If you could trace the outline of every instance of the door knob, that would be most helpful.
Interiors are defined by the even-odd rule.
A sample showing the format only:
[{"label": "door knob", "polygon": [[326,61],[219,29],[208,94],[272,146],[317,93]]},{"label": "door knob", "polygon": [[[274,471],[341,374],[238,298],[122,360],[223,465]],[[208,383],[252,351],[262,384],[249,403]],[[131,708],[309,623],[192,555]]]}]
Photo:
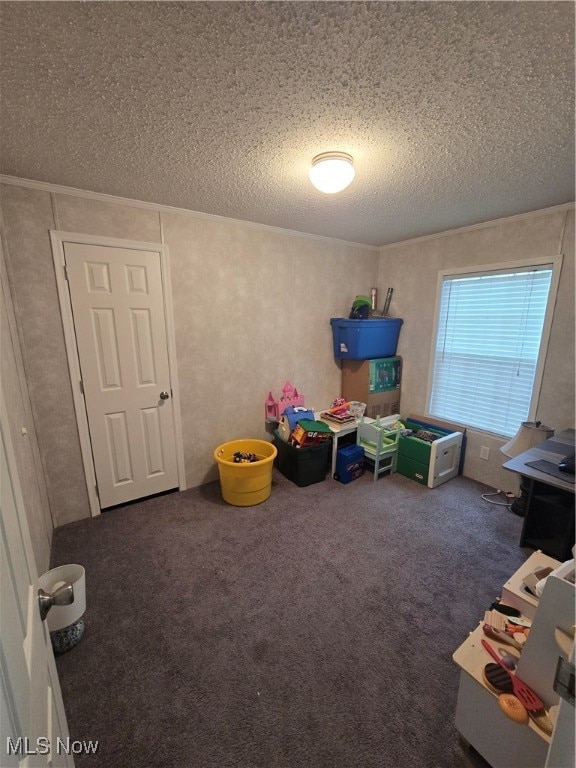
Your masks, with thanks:
[{"label": "door knob", "polygon": [[38,599],[41,621],[45,620],[50,610],[54,605],[61,606],[69,605],[74,602],[74,591],[73,586],[69,581],[61,584],[54,592],[48,593],[41,589],[38,590]]},{"label": "door knob", "polygon": [[160,399],[165,400],[169,399],[170,396],[168,392],[166,391],[162,391],[160,394]]}]

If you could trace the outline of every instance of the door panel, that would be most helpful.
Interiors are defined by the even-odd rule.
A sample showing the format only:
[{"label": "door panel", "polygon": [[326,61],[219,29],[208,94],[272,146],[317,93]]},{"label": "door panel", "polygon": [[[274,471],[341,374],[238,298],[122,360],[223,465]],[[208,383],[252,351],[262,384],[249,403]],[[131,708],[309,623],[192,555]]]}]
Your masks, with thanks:
[{"label": "door panel", "polygon": [[118,342],[113,309],[93,309],[92,314],[93,339],[101,387],[104,390],[122,387],[120,372],[120,365],[118,349]]},{"label": "door panel", "polygon": [[48,628],[41,622],[37,598],[37,576],[25,511],[13,456],[12,444],[5,422],[0,422],[0,706],[0,764],[2,768],[44,766],[74,766],[72,757],[58,750],[58,740],[65,742],[69,736]]},{"label": "door panel", "polygon": [[161,431],[157,408],[150,409],[145,409],[141,412],[143,437],[146,448],[146,454],[147,470],[148,476],[164,472],[165,466],[162,450]]},{"label": "door panel", "polygon": [[154,354],[152,342],[152,334],[150,310],[133,310],[131,313],[133,340],[134,338],[134,353],[136,361],[137,379],[139,386],[152,385],[157,384],[157,379],[154,362]]},{"label": "door panel", "polygon": [[128,432],[125,413],[117,413],[115,414],[106,414],[106,419],[108,430],[109,451],[112,465],[113,477],[115,485],[133,481],[133,474],[129,446]]},{"label": "door panel", "polygon": [[160,257],[158,252],[89,244],[63,243],[82,379],[101,507],[106,507],[177,487],[178,479],[172,400],[159,398],[162,391],[171,392]]}]

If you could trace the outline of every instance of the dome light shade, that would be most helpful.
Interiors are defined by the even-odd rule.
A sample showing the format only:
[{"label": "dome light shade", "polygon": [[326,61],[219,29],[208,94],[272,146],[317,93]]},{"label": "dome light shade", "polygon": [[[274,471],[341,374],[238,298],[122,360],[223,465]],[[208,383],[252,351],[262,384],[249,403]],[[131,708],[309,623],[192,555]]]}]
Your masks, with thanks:
[{"label": "dome light shade", "polygon": [[309,173],[309,177],[312,184],[320,191],[327,194],[333,194],[339,192],[348,187],[355,177],[355,173],[352,156],[343,152],[327,152],[318,155],[313,158],[311,167]]}]

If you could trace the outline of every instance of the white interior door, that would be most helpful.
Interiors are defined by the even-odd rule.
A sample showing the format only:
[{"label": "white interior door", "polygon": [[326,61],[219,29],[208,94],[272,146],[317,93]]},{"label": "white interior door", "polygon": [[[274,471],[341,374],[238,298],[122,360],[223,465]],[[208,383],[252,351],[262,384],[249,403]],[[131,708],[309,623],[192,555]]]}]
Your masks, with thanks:
[{"label": "white interior door", "polygon": [[41,622],[37,597],[37,573],[9,434],[4,419],[0,423],[0,585],[1,604],[0,619],[0,764],[3,768],[43,766],[64,766],[68,768],[74,764],[60,688],[47,626]]},{"label": "white interior door", "polygon": [[64,242],[64,251],[86,408],[101,508],[107,507],[178,487],[178,472],[161,266],[159,253],[128,248]]}]

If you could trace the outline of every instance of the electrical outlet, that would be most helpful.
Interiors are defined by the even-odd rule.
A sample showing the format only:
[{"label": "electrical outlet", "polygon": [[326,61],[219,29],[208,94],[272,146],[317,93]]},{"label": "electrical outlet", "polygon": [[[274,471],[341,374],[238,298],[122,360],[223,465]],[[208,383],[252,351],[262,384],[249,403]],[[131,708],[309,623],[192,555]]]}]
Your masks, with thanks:
[{"label": "electrical outlet", "polygon": [[489,456],[490,450],[488,446],[481,446],[480,454],[480,458],[485,460],[489,460]]}]

